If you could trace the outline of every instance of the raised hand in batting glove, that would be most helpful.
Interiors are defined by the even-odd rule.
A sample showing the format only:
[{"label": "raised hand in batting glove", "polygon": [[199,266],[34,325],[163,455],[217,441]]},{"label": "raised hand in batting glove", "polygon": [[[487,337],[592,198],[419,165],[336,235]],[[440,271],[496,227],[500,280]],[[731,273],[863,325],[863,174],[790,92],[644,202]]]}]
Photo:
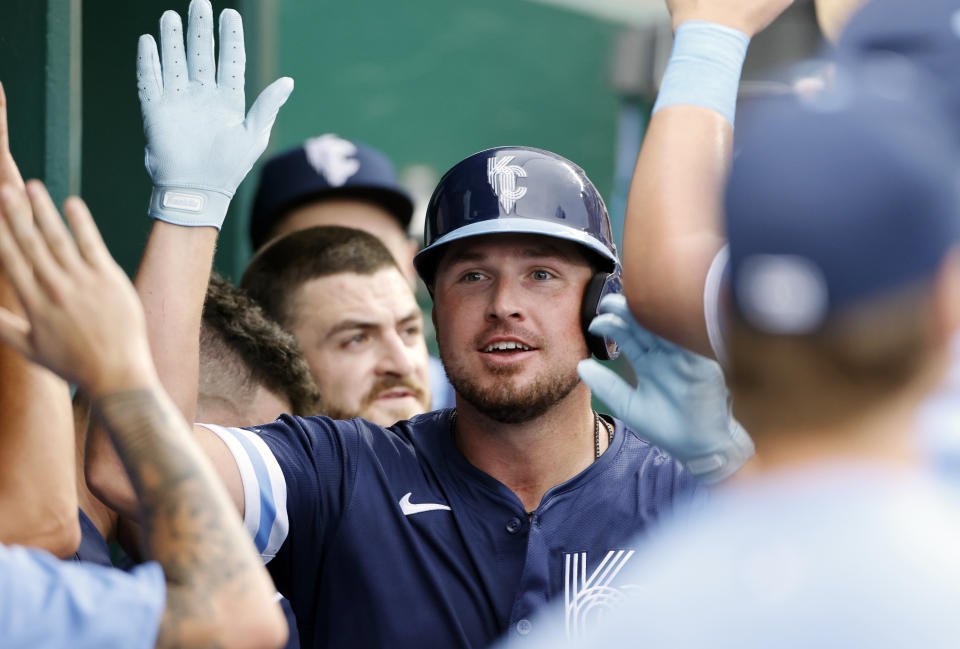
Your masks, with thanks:
[{"label": "raised hand in batting glove", "polygon": [[609,295],[600,302],[600,314],[590,325],[590,332],[615,339],[638,375],[638,384],[635,389],[610,369],[591,359],[579,362],[578,373],[594,394],[611,408],[613,412],[642,438],[659,447],[684,464],[688,471],[705,484],[715,483],[734,473],[753,455],[754,445],[748,434],[732,415],[730,399],[721,367],[716,362],[677,346],[645,330],[633,319],[623,295]]},{"label": "raised hand in batting glove", "polygon": [[279,78],[262,92],[246,115],[244,87],[245,55],[242,23],[239,13],[229,8],[220,14],[219,29],[220,37],[219,64],[215,67],[212,6],[208,0],[192,0],[189,7],[189,19],[185,45],[181,20],[175,11],[165,11],[160,20],[162,67],[155,40],[149,35],[141,35],[138,46],[137,69],[138,90],[147,142],[145,165],[154,185],[148,213],[155,218],[180,225],[221,227],[234,192],[266,147],[277,113],[293,89],[293,80],[288,77]]}]

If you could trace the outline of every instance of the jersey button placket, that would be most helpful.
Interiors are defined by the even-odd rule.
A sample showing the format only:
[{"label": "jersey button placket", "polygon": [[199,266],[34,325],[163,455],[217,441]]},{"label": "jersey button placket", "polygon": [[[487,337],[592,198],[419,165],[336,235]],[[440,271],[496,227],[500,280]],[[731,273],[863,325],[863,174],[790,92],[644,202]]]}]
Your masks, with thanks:
[{"label": "jersey button placket", "polygon": [[506,531],[510,534],[515,534],[521,529],[522,525],[522,521],[518,518],[514,517],[509,520],[506,525]]},{"label": "jersey button placket", "polygon": [[527,619],[520,619],[516,624],[516,629],[517,633],[523,636],[527,635],[531,632],[532,628],[532,623]]}]

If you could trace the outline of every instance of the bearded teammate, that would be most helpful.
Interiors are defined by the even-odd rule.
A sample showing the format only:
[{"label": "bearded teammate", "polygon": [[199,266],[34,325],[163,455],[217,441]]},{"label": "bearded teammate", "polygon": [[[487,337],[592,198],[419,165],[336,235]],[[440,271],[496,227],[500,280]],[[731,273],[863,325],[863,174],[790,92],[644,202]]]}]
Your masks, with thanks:
[{"label": "bearded teammate", "polygon": [[[441,350],[458,392],[458,409],[425,414],[387,429],[359,420],[285,417],[252,431],[211,426],[198,427],[263,554],[279,590],[289,598],[299,621],[303,646],[486,646],[507,630],[528,634],[532,614],[547,601],[565,596],[573,600],[571,614],[581,626],[589,623],[593,597],[630,587],[615,578],[636,551],[630,539],[649,527],[667,507],[693,489],[695,477],[615,420],[602,419],[590,409],[590,392],[576,378],[576,363],[592,350],[606,358],[611,350],[602,339],[587,339],[581,331],[585,311],[594,316],[600,294],[618,288],[618,262],[602,200],[579,168],[556,155],[516,146],[486,151],[462,161],[440,182],[429,211],[426,248],[417,258],[417,268],[434,292]],[[451,218],[461,208],[470,196],[467,223]],[[717,479],[737,468],[731,465],[704,477]],[[704,435],[729,436],[728,424],[720,431],[702,431]],[[219,448],[208,440],[213,433],[224,443]],[[725,414],[723,398],[716,407]]]},{"label": "bearded teammate", "polygon": [[[580,170],[558,156],[520,147],[486,151],[462,161],[441,181],[428,212],[427,247],[417,258],[417,269],[433,291],[441,352],[458,395],[457,409],[425,414],[387,429],[365,422],[283,418],[252,432],[214,427],[240,469],[247,525],[256,529],[278,589],[291,599],[305,643],[314,646],[486,646],[507,630],[528,633],[531,615],[546,601],[562,596],[588,598],[575,576],[582,571],[603,573],[603,588],[614,590],[625,586],[614,579],[634,551],[625,541],[654,522],[662,510],[693,488],[693,480],[678,465],[614,421],[601,418],[589,408],[590,392],[576,379],[576,362],[589,352],[581,330],[582,295],[592,280],[598,293],[617,284],[615,252],[602,202]],[[526,170],[525,192],[497,173]],[[453,219],[468,196],[470,222]],[[280,494],[273,515],[262,503]],[[599,339],[591,344],[604,356],[607,348]]]}]

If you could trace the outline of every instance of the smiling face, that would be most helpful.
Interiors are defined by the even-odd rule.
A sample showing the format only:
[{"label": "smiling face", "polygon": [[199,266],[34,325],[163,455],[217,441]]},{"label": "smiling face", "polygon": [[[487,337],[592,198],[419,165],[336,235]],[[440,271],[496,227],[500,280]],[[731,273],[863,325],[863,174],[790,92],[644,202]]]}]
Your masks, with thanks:
[{"label": "smiling face", "polygon": [[520,423],[540,416],[579,385],[576,364],[589,355],[580,324],[580,310],[585,288],[594,271],[575,244],[546,236],[510,234],[473,237],[449,244],[439,262],[433,287],[435,303],[434,315],[440,354],[450,380],[458,395],[490,418],[505,423]]},{"label": "smiling face", "polygon": [[422,314],[404,277],[396,267],[387,267],[372,274],[339,273],[309,280],[298,288],[290,304],[291,330],[300,343],[330,416],[341,419],[359,416],[380,425],[386,426],[429,410],[430,400],[427,374],[428,356],[423,334]]}]

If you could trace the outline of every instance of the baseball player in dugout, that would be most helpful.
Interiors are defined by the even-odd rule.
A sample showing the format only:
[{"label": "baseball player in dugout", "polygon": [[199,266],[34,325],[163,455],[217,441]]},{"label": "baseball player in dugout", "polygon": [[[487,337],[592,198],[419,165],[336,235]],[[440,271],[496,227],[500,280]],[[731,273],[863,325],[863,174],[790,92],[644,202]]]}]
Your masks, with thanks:
[{"label": "baseball player in dugout", "polygon": [[[384,153],[365,144],[329,133],[308,139],[298,146],[274,156],[265,163],[261,172],[250,222],[250,238],[253,249],[259,251],[278,239],[318,226],[338,226],[361,230],[377,238],[387,249],[412,290],[416,290],[417,278],[412,262],[418,244],[408,235],[414,207],[408,192],[398,183],[394,166]],[[271,290],[284,292],[279,298],[287,302],[287,314],[272,314],[274,318],[288,317],[299,320],[301,331],[318,311],[344,310],[342,305],[335,305],[327,291],[316,286],[330,282],[315,282],[312,288],[285,286],[273,279]],[[435,409],[453,406],[453,391],[439,359],[423,350],[409,353],[417,371],[405,374],[412,380],[418,380],[419,366],[426,363],[429,386],[428,404],[408,411],[405,417]],[[321,359],[324,350],[333,344],[331,337],[312,335],[308,341],[296,334],[311,361],[315,378],[329,395],[331,382],[347,383],[354,377],[337,377],[330,364]],[[339,406],[339,411],[349,411],[349,404],[337,404],[335,398],[328,398],[328,405]],[[298,264],[284,263],[286,273],[292,273]],[[307,272],[304,279],[319,279],[319,275]],[[399,419],[373,421],[388,425]],[[328,265],[326,273],[333,274],[336,269]],[[263,301],[261,294],[254,297],[265,304],[274,300]],[[288,242],[284,246],[297,248],[297,244]],[[354,376],[364,370],[355,367]],[[422,332],[416,345],[423,341]]]},{"label": "baseball player in dugout", "polygon": [[[636,585],[618,580],[644,534],[671,506],[735,472],[753,452],[750,439],[730,415],[720,370],[710,373],[706,360],[677,349],[663,349],[638,369],[649,416],[630,425],[592,411],[590,390],[578,379],[577,364],[591,355],[606,360],[618,353],[613,342],[586,330],[599,311],[618,323],[630,318],[620,294],[620,264],[603,201],[580,167],[555,154],[527,147],[501,147],[474,154],[454,166],[438,184],[427,213],[424,248],[415,259],[416,269],[433,294],[438,345],[456,391],[456,408],[427,413],[385,428],[368,421],[286,416],[250,430],[198,424],[194,431],[225,483],[280,592],[290,600],[297,617],[302,645],[308,647],[486,647],[508,632],[524,636],[532,630],[531,616],[549,601],[567,598],[569,615],[588,625],[597,600]],[[276,113],[293,88],[289,78],[274,82],[243,115],[242,29],[233,12],[221,15],[221,47],[237,45],[237,59],[223,59],[214,85],[212,11],[209,0],[192,0],[185,63],[180,17],[170,10],[161,19],[162,66],[151,37],[141,37],[137,77],[147,139],[147,164],[154,186],[149,213],[156,220],[136,279],[160,375],[190,419],[196,402],[196,349],[199,319],[217,233],[234,190],[265,146]],[[92,489],[123,514],[134,508],[135,496],[101,430],[91,430],[86,469]]]},{"label": "baseball player in dugout", "polygon": [[321,226],[291,233],[269,244],[255,256],[244,273],[240,287],[263,307],[266,313],[296,337],[323,396],[324,410],[308,414],[325,414],[337,419],[360,417],[384,427],[431,410],[428,376],[428,354],[424,337],[423,314],[394,257],[378,238],[361,230],[335,226]]}]

